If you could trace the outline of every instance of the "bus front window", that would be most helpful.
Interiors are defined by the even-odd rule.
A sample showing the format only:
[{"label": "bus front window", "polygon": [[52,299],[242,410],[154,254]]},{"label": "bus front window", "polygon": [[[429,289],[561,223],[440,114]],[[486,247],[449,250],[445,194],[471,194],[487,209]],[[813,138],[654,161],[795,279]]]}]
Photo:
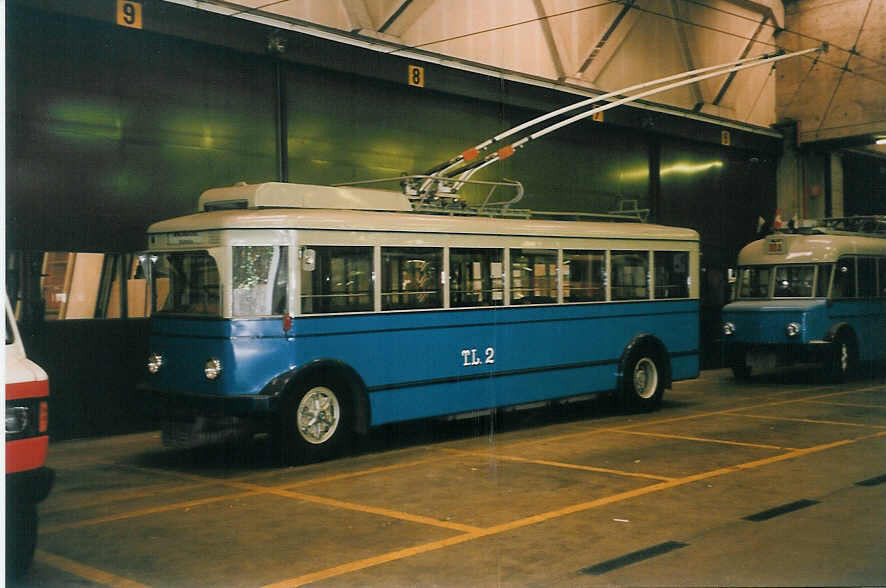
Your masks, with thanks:
[{"label": "bus front window", "polygon": [[815,273],[815,265],[784,265],[776,267],[775,280],[774,297],[781,298],[811,297],[813,294],[813,285]]},{"label": "bus front window", "polygon": [[745,299],[762,298],[767,298],[769,294],[770,279],[772,274],[772,267],[760,266],[762,267],[750,267],[740,268],[739,298]]},{"label": "bus front window", "polygon": [[219,273],[215,259],[206,251],[191,251],[187,252],[162,252],[157,254],[151,270],[152,284],[152,307],[155,313],[220,316],[220,284]]}]

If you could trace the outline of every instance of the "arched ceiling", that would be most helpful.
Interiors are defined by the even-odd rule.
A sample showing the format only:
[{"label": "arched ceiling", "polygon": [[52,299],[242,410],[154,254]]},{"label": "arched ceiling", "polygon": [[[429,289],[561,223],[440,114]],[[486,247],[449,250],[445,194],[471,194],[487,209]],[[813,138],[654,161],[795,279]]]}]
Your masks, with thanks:
[{"label": "arched ceiling", "polygon": [[867,147],[886,130],[886,0],[798,0],[788,4],[787,15],[781,0],[501,0],[481,2],[461,0],[169,0],[234,16],[272,22],[313,24],[401,47],[414,48],[469,62],[607,92],[668,75],[772,52],[778,47],[793,51],[830,43],[828,53],[785,60],[776,67],[766,65],[680,87],[649,98],[655,102],[763,127],[788,120],[797,120],[799,142],[829,142],[837,146]]}]

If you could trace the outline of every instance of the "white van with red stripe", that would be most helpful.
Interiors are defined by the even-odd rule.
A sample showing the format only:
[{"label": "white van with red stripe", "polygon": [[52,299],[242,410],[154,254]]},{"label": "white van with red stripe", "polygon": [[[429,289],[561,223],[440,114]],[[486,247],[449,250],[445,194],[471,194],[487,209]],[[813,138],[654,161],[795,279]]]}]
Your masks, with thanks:
[{"label": "white van with red stripe", "polygon": [[27,358],[8,300],[6,305],[5,388],[6,412],[6,578],[17,578],[25,573],[33,556],[37,534],[37,504],[47,496],[53,484],[54,472],[45,466],[49,442],[48,426],[49,406],[49,384],[46,372]]}]

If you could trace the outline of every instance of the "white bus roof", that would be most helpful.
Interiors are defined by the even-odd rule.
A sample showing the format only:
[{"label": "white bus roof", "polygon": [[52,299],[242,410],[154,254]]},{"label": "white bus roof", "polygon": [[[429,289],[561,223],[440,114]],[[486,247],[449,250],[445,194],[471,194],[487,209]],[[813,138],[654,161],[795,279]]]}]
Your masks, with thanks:
[{"label": "white bus roof", "polygon": [[341,187],[273,182],[250,184],[239,182],[233,186],[209,189],[202,193],[198,202],[198,211],[229,208],[251,209],[256,208],[286,208],[372,210],[395,211],[410,211],[412,207],[408,199],[404,194],[387,190],[372,189],[346,186]]},{"label": "white bus roof", "polygon": [[870,237],[858,234],[829,234],[823,233],[803,234],[777,233],[747,244],[740,252],[738,258],[738,265],[766,265],[790,263],[824,263],[833,262],[843,255],[886,255],[886,239],[879,237]]},{"label": "white bus roof", "polygon": [[254,209],[219,210],[194,214],[153,223],[148,229],[148,234],[237,229],[299,229],[455,234],[504,235],[623,239],[698,241],[698,234],[695,230],[642,223],[569,221],[452,216],[414,213],[380,212],[353,210],[266,208]]}]

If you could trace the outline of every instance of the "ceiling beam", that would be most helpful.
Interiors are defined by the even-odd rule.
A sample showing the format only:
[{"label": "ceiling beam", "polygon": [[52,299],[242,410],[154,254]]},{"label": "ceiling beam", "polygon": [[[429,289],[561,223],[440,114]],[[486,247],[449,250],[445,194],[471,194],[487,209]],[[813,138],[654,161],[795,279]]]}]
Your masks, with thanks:
[{"label": "ceiling beam", "polygon": [[434,4],[435,0],[401,0],[394,4],[385,16],[378,31],[385,34],[400,37],[413,26],[426,11]]},{"label": "ceiling beam", "polygon": [[555,69],[557,79],[562,81],[566,76],[560,50],[553,33],[547,11],[542,0],[532,0],[539,20],[539,23]]},{"label": "ceiling beam", "polygon": [[[677,41],[678,49],[680,50],[685,70],[688,71],[696,69],[689,41],[689,35],[686,25],[680,15],[678,0],[670,0],[668,5],[672,18],[671,20]],[[700,85],[698,82],[688,85],[689,90],[695,103],[695,110],[697,110],[703,105],[704,100]]]},{"label": "ceiling beam", "polygon": [[[751,37],[747,42],[739,55],[736,59],[741,60],[748,56],[752,48],[770,17],[764,15]],[[726,78],[722,83],[715,97],[712,101],[713,105],[718,106],[733,82],[737,73],[733,71]]]},{"label": "ceiling beam", "polygon": [[348,30],[352,32],[367,29],[374,30],[374,24],[369,13],[365,0],[339,0],[348,22]]},{"label": "ceiling beam", "polygon": [[640,12],[630,9],[635,5],[635,0],[627,0],[612,20],[606,30],[597,41],[577,73],[579,77],[595,85],[603,70],[613,58],[640,16]]}]

